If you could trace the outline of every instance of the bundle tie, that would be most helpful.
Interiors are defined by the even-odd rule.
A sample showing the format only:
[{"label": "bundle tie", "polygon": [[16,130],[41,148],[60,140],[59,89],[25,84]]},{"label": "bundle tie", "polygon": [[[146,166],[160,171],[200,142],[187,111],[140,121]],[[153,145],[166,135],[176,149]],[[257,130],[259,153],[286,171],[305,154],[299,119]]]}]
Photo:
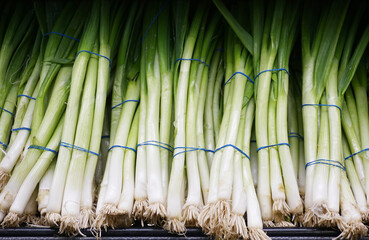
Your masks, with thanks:
[{"label": "bundle tie", "polygon": [[358,152],[352,154],[345,158],[345,160],[346,160],[355,156],[356,155],[360,154],[361,153],[369,150],[369,148],[364,148],[366,149],[361,150]]},{"label": "bundle tie", "polygon": [[204,64],[209,68],[210,68],[210,65],[203,61],[199,59],[187,58],[180,58],[176,59],[174,64],[175,64],[179,61],[181,60],[185,60],[188,61],[186,60],[191,61],[197,61]]},{"label": "bundle tie", "polygon": [[115,145],[111,146],[108,150],[108,152],[114,148],[118,148],[117,147],[125,149],[131,150],[136,153],[136,149],[126,146],[120,145]]},{"label": "bundle tie", "polygon": [[0,107],[0,110],[2,110],[10,114],[11,114],[14,118],[15,114],[8,110],[4,108]]},{"label": "bundle tie", "polygon": [[270,145],[259,147],[257,150],[257,152],[263,149],[264,149],[277,146],[285,145],[289,147],[291,146],[287,143],[279,143],[277,144]]},{"label": "bundle tie", "polygon": [[177,153],[173,155],[173,158],[178,155],[183,153],[195,151],[203,151],[208,152],[215,153],[220,150],[227,147],[231,147],[238,151],[243,155],[250,160],[250,157],[244,152],[239,148],[236,146],[232,144],[227,144],[220,147],[215,150],[205,149],[206,148],[188,147],[175,147],[174,150],[177,149],[189,149]]},{"label": "bundle tie", "polygon": [[16,96],[18,97],[16,98],[20,97],[24,97],[28,98],[32,100],[36,100],[37,99],[28,95],[22,94]]},{"label": "bundle tie", "polygon": [[288,136],[289,137],[294,137],[298,138],[302,140],[304,140],[303,136],[296,132],[290,132]]},{"label": "bundle tie", "polygon": [[148,32],[155,21],[163,10],[167,4],[169,0],[167,0],[159,10],[155,17],[153,19],[150,23],[147,29],[144,34],[142,39],[141,44],[143,44],[143,42]]},{"label": "bundle tie", "polygon": [[100,139],[110,138],[110,135],[104,135],[100,137],[102,138]]},{"label": "bundle tie", "polygon": [[51,152],[57,155],[58,153],[57,151],[46,147],[44,147],[37,145],[32,145],[27,148],[29,149],[35,149],[47,151]]},{"label": "bundle tie", "polygon": [[240,74],[245,77],[253,84],[254,84],[254,82],[249,76],[242,72],[237,72],[233,73],[231,77],[225,82],[224,87],[235,75]]},{"label": "bundle tie", "polygon": [[7,145],[4,143],[0,141],[0,145],[1,145],[5,148],[7,148]]},{"label": "bundle tie", "polygon": [[94,152],[78,146],[68,143],[64,142],[62,142],[61,141],[60,146],[73,149],[88,153],[92,154],[96,156],[99,156],[99,154]]},{"label": "bundle tie", "polygon": [[81,50],[76,54],[75,58],[77,58],[78,55],[82,52],[86,52],[97,56],[102,57],[108,60],[110,64],[110,67],[112,67],[112,63],[111,59],[103,55],[96,53],[86,50]]},{"label": "bundle tie", "polygon": [[303,104],[302,107],[309,106],[324,106],[331,107],[335,107],[339,109],[341,114],[342,114],[342,110],[339,106],[332,104]]},{"label": "bundle tie", "polygon": [[236,146],[232,144],[227,144],[223,146],[218,148],[214,151],[214,153],[226,147],[231,147],[238,151],[243,155],[250,160],[250,157],[244,152],[239,148]]},{"label": "bundle tie", "polygon": [[259,76],[260,75],[266,72],[270,72],[281,71],[285,71],[289,76],[289,73],[286,68],[277,68],[279,69],[274,69],[264,70],[257,74],[255,78],[253,79],[256,80]]},{"label": "bundle tie", "polygon": [[16,128],[12,129],[13,132],[16,131],[24,130],[31,131],[31,128],[25,127],[19,127],[21,128]]},{"label": "bundle tie", "polygon": [[163,143],[158,141],[150,140],[152,141],[147,141],[137,144],[137,148],[141,146],[148,146],[146,145],[156,146],[167,150],[171,152],[173,152],[173,147],[170,145],[166,143]]},{"label": "bundle tie", "polygon": [[45,34],[43,34],[43,38],[44,37],[51,34],[55,34],[65,37],[69,38],[76,41],[80,42],[80,40],[76,38],[57,32],[53,31],[51,32],[49,32]]},{"label": "bundle tie", "polygon": [[130,100],[126,100],[112,107],[111,110],[112,110],[119,106],[125,104],[123,103],[131,102],[135,102],[139,103],[141,101],[133,99],[128,99]]},{"label": "bundle tie", "polygon": [[323,164],[331,166],[334,166],[339,168],[343,170],[344,171],[346,171],[346,169],[342,163],[338,161],[325,159],[319,159],[309,162],[305,165],[305,169],[310,166],[318,164]]}]

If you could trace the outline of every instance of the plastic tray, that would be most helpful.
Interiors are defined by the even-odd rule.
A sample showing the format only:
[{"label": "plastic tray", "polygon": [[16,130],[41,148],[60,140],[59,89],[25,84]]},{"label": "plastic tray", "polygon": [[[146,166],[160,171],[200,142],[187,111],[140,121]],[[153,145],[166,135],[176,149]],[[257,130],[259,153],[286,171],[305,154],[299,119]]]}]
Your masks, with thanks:
[{"label": "plastic tray", "polygon": [[[123,229],[111,229],[106,232],[102,232],[103,239],[109,239],[113,240],[118,239],[149,239],[153,240],[164,239],[183,239],[194,240],[211,239],[202,233],[201,229],[197,228],[188,228],[185,236],[180,236],[168,233],[167,231],[160,228],[150,227],[138,227],[134,226],[134,227]],[[339,235],[338,231],[330,229],[308,228],[266,228],[265,230],[269,236],[273,239],[320,239],[318,240],[333,239]],[[53,228],[45,228],[24,227],[20,228],[16,228],[0,229],[0,239],[18,239],[16,240],[25,239],[40,239],[44,240],[49,239],[70,239],[67,237],[58,235],[58,230]],[[89,230],[85,230],[81,231],[87,236],[85,237],[78,236],[74,239],[83,239],[88,240],[96,239]],[[368,236],[362,239],[369,239]]]}]

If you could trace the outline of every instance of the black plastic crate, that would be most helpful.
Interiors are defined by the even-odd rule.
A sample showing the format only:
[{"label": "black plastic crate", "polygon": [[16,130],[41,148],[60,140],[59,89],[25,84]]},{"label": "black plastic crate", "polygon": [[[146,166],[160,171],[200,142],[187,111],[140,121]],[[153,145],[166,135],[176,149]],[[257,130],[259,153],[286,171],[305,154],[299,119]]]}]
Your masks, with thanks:
[{"label": "black plastic crate", "polygon": [[[153,240],[164,239],[176,239],[203,240],[211,238],[203,234],[201,228],[188,228],[187,233],[183,236],[168,233],[166,230],[154,227],[139,227],[135,226],[130,228],[120,229],[109,229],[107,232],[103,231],[101,236],[105,239],[109,239],[113,240],[118,239],[149,239]],[[332,239],[339,235],[339,231],[332,229],[308,228],[266,228],[265,231],[272,239],[317,239],[321,240]],[[22,228],[14,228],[0,229],[0,239],[15,239],[19,240],[24,239],[40,239],[44,240],[49,239],[70,239],[67,237],[58,235],[58,229],[52,228],[20,227]],[[78,236],[74,239],[80,239],[91,240],[97,238],[88,230],[82,230],[82,233],[86,235],[86,237]],[[369,236],[362,239],[369,239]]]}]

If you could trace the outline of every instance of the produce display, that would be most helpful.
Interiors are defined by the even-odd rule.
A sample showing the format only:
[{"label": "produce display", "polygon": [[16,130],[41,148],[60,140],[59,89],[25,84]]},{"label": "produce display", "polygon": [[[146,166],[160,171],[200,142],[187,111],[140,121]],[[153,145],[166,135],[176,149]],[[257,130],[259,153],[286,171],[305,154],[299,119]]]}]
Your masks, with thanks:
[{"label": "produce display", "polygon": [[367,235],[369,219],[369,119],[367,94],[369,66],[367,47],[369,40],[369,2],[356,0],[305,1],[271,0],[227,1],[221,0],[172,0],[136,1],[102,0],[80,1],[36,0],[1,3],[0,41],[0,222],[3,228],[26,225],[58,227],[60,234],[71,236],[82,235],[81,229],[90,229],[97,238],[110,228],[127,228],[138,222],[163,228],[171,233],[186,234],[186,227],[200,227],[205,234],[224,239],[269,239],[262,227],[319,227],[340,229],[339,239],[356,239]]}]

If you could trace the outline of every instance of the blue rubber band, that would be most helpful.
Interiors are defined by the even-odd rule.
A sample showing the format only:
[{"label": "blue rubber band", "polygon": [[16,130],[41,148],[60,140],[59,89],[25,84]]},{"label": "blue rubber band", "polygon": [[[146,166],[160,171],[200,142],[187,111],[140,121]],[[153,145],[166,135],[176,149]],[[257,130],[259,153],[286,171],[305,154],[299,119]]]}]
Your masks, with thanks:
[{"label": "blue rubber band", "polygon": [[[157,141],[145,141],[145,142],[138,144],[137,143],[137,148],[141,146],[151,145],[152,146],[156,146],[167,150],[171,152],[173,152],[173,147],[168,144]],[[166,146],[163,146],[164,145]]]},{"label": "blue rubber band", "polygon": [[302,140],[304,140],[303,135],[302,137],[299,133],[295,132],[290,132],[288,136],[289,138],[294,137],[298,138]]},{"label": "blue rubber band", "polygon": [[58,153],[58,152],[52,149],[44,147],[37,145],[32,145],[27,148],[29,149],[35,149],[48,151],[53,153],[57,155]]},{"label": "blue rubber band", "polygon": [[285,145],[289,147],[291,146],[287,143],[279,143],[277,144],[270,145],[259,147],[257,150],[257,152],[263,149],[264,149],[277,146]]},{"label": "blue rubber band", "polygon": [[23,94],[19,94],[21,95],[17,95],[17,97],[24,97],[34,100],[36,100],[36,98]]},{"label": "blue rubber band", "polygon": [[216,149],[214,152],[216,152],[226,147],[232,147],[236,150],[238,151],[243,155],[250,160],[250,157],[244,152],[239,148],[236,146],[231,144],[227,144],[223,146]]},{"label": "blue rubber band", "polygon": [[31,131],[31,128],[25,127],[19,127],[21,128],[16,128],[12,129],[13,132],[16,131],[24,130]]},{"label": "blue rubber band", "polygon": [[183,60],[196,61],[200,62],[204,64],[209,68],[210,68],[210,65],[209,65],[205,62],[199,59],[185,58],[179,58],[175,60],[175,65],[179,60]]},{"label": "blue rubber band", "polygon": [[139,103],[141,101],[137,100],[132,99],[134,100],[128,99],[130,100],[126,100],[112,107],[111,110],[112,110],[121,105],[122,105],[127,102],[135,102]]},{"label": "blue rubber band", "polygon": [[147,29],[144,34],[142,39],[141,44],[143,44],[143,42],[148,32],[155,21],[163,10],[167,4],[169,0],[167,0],[159,10],[157,14],[150,23]]},{"label": "blue rubber band", "polygon": [[130,147],[119,145],[114,145],[108,149],[108,153],[111,149],[119,147],[120,148],[131,150],[135,152],[136,154],[136,149]]},{"label": "blue rubber band", "polygon": [[369,151],[369,148],[364,148],[366,149],[361,150],[358,152],[352,154],[345,158],[345,160],[350,159],[348,158],[354,157],[354,156],[366,151]]},{"label": "blue rubber band", "polygon": [[224,51],[224,49],[220,48],[219,49],[215,49],[215,51]]},{"label": "blue rubber band", "polygon": [[55,34],[65,37],[69,38],[76,41],[80,42],[80,40],[76,38],[57,32],[53,31],[51,32],[49,32],[45,34],[43,34],[43,38],[44,37],[51,34]]},{"label": "blue rubber band", "polygon": [[302,107],[307,106],[324,106],[331,107],[335,107],[339,109],[342,115],[342,111],[340,107],[336,105],[330,104],[303,104]]},{"label": "blue rubber band", "polygon": [[112,67],[112,63],[111,59],[105,56],[101,55],[97,53],[92,52],[87,50],[81,50],[78,52],[77,53],[75,57],[77,58],[77,57],[81,52],[85,52],[96,55],[97,56],[102,57],[108,60],[110,64],[110,67]]},{"label": "blue rubber band", "polygon": [[110,138],[110,135],[104,135],[101,137],[102,139],[106,138]]},{"label": "blue rubber band", "polygon": [[2,110],[10,114],[11,114],[14,118],[15,114],[6,109],[0,107],[0,110]]},{"label": "blue rubber band", "polygon": [[244,73],[240,72],[237,72],[233,73],[231,77],[225,82],[224,87],[235,75],[240,74],[246,77],[250,82],[254,84],[254,81],[248,76]]},{"label": "blue rubber band", "polygon": [[342,163],[338,161],[325,159],[319,159],[309,162],[305,165],[305,169],[310,166],[318,164],[323,164],[337,167],[345,171],[346,171],[346,169]]},{"label": "blue rubber band", "polygon": [[173,158],[180,154],[188,152],[197,151],[202,151],[215,153],[213,152],[215,151],[203,148],[191,147],[175,147],[174,150],[179,149],[187,149],[189,150],[180,151],[182,152],[177,152],[177,153],[173,155]]},{"label": "blue rubber band", "polygon": [[4,143],[0,141],[0,145],[1,145],[5,148],[7,148],[7,145]]},{"label": "blue rubber band", "polygon": [[256,80],[259,76],[260,75],[263,73],[268,72],[281,71],[285,71],[289,76],[289,72],[284,68],[279,68],[277,69],[271,69],[262,71],[256,75],[257,76],[253,79]]},{"label": "blue rubber band", "polygon": [[255,143],[256,143],[256,140],[250,140],[250,142]]},{"label": "blue rubber band", "polygon": [[88,153],[92,154],[96,156],[98,156],[100,155],[94,152],[83,148],[75,145],[64,142],[62,142],[61,141],[60,146],[73,149]]}]

